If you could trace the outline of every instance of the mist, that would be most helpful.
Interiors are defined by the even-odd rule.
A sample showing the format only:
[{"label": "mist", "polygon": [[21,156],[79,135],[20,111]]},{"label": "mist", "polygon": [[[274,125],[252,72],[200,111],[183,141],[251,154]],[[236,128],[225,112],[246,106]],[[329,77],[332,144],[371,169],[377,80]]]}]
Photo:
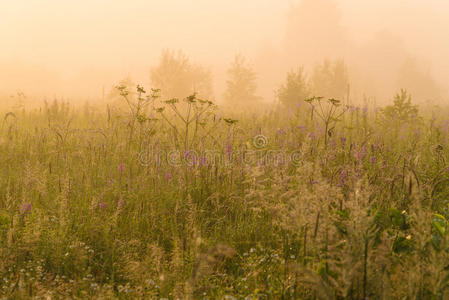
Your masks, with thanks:
[{"label": "mist", "polygon": [[326,60],[344,60],[349,76],[350,91],[348,96],[355,102],[368,98],[378,103],[386,103],[399,88],[409,89],[417,102],[434,101],[447,101],[449,66],[448,48],[449,22],[446,17],[449,13],[449,2],[433,0],[424,2],[416,0],[402,1],[309,0],[299,1],[252,0],[244,1],[188,1],[182,0],[152,1],[134,0],[126,2],[99,0],[81,1],[29,0],[25,1],[1,1],[0,6],[0,96],[5,97],[21,92],[29,97],[66,99],[78,101],[103,99],[115,84],[127,77],[145,86],[154,86],[150,79],[150,70],[158,65],[164,49],[183,52],[190,62],[209,70],[212,80],[212,97],[221,103],[226,85],[227,70],[237,54],[243,55],[257,76],[257,93],[266,102],[276,101],[276,91],[284,81],[287,73],[303,65],[309,77],[315,66]]}]

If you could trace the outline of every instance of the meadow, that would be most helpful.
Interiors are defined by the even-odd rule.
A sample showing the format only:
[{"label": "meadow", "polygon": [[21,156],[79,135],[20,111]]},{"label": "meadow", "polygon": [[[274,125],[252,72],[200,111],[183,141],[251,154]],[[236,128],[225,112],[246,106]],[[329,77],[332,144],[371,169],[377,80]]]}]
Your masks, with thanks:
[{"label": "meadow", "polygon": [[277,105],[244,113],[231,112],[194,95],[181,99],[164,100],[157,90],[119,86],[119,103],[78,107],[59,101],[47,103],[38,108],[6,110],[1,114],[0,149],[0,299],[448,299],[449,263],[449,170],[448,111],[445,107],[416,106],[406,91],[399,92],[386,106],[378,107],[368,102],[357,107],[334,99],[312,97],[287,110]]}]

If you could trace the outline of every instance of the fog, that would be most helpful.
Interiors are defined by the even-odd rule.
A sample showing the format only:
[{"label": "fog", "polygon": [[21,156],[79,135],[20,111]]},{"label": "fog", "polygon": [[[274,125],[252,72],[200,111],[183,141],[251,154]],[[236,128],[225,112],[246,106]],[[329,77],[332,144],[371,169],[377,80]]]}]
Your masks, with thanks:
[{"label": "fog", "polygon": [[350,87],[350,97],[356,101],[369,98],[379,103],[387,102],[399,88],[408,88],[419,102],[432,101],[447,101],[449,70],[449,2],[441,0],[366,0],[305,0],[301,1],[273,0],[220,1],[200,0],[193,1],[181,0],[147,1],[141,0],[120,1],[102,0],[79,1],[33,0],[1,0],[0,5],[0,96],[5,97],[21,91],[29,97],[68,99],[78,101],[102,99],[115,84],[126,77],[145,86],[151,86],[150,70],[157,65],[164,49],[182,50],[192,63],[200,65],[210,71],[213,85],[213,98],[220,102],[226,86],[226,72],[237,53],[245,56],[257,75],[258,94],[267,102],[276,100],[275,91],[284,80],[287,72],[303,65],[309,74],[316,65],[327,59],[344,59],[348,70]]}]

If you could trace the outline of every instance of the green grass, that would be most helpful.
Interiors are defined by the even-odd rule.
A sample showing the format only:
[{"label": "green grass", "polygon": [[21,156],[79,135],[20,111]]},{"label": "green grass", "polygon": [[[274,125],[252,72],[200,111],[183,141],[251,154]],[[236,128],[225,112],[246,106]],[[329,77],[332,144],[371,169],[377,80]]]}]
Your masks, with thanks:
[{"label": "green grass", "polygon": [[386,109],[345,107],[334,101],[313,99],[294,110],[275,108],[265,113],[223,115],[223,111],[209,102],[190,97],[185,100],[162,102],[154,89],[148,98],[142,88],[134,94],[122,88],[123,102],[105,107],[79,109],[59,103],[32,110],[3,111],[0,135],[0,297],[7,299],[47,298],[56,299],[351,299],[444,299],[448,298],[449,252],[449,187],[448,144],[449,120],[441,108],[419,114],[406,102],[396,101],[408,115],[395,114],[394,105]]}]

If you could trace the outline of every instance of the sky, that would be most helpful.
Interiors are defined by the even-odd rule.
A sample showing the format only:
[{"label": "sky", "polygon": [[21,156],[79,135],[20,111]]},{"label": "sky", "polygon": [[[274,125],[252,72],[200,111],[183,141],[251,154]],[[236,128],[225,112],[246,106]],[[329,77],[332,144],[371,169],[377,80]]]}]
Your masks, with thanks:
[{"label": "sky", "polygon": [[[302,0],[132,0],[125,1],[111,0],[0,0],[0,95],[13,93],[19,90],[39,96],[94,99],[100,96],[104,88],[109,89],[114,82],[129,76],[145,85],[149,83],[149,69],[157,63],[163,49],[181,49],[195,62],[201,63],[212,70],[219,95],[223,85],[225,71],[235,54],[242,53],[250,59],[257,56],[268,48],[279,50],[284,40],[287,13],[290,5]],[[447,87],[449,75],[449,0],[336,0],[341,13],[343,27],[353,47],[364,47],[380,31],[387,30],[401,39],[409,53],[420,60],[441,84]],[[266,91],[276,87],[264,86]]]}]

